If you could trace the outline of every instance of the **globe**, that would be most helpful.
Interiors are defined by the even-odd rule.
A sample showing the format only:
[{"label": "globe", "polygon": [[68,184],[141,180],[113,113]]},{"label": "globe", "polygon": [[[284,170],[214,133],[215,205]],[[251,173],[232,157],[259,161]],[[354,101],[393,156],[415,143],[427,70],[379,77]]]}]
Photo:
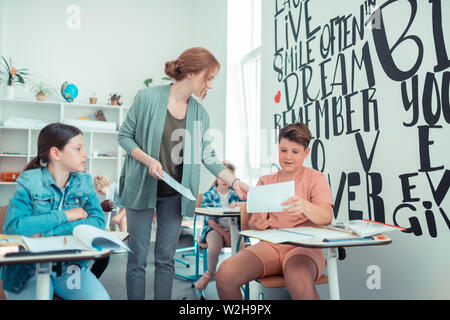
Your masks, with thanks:
[{"label": "globe", "polygon": [[69,102],[73,102],[73,100],[77,97],[78,93],[78,88],[74,84],[66,82],[63,83],[61,87],[61,93],[65,100]]}]

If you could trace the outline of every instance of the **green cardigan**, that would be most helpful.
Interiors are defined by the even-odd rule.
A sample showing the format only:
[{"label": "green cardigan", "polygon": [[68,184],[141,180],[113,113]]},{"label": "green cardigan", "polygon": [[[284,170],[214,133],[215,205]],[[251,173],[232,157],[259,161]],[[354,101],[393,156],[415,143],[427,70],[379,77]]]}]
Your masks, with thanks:
[{"label": "green cardigan", "polygon": [[[132,150],[138,147],[155,159],[159,159],[160,145],[165,122],[171,85],[164,85],[140,90],[136,96],[124,122],[120,128],[118,136],[118,143],[127,152],[119,180],[121,204],[126,207],[137,210],[156,208],[157,190],[157,180],[150,175],[148,167],[130,156]],[[198,193],[201,163],[216,177],[221,171],[226,169],[222,162],[216,158],[216,154],[212,144],[212,137],[208,134],[209,124],[209,115],[200,103],[191,96],[188,101],[185,138],[182,183],[185,187],[189,188],[195,197]],[[182,196],[181,212],[182,216],[193,216],[196,203]]]}]

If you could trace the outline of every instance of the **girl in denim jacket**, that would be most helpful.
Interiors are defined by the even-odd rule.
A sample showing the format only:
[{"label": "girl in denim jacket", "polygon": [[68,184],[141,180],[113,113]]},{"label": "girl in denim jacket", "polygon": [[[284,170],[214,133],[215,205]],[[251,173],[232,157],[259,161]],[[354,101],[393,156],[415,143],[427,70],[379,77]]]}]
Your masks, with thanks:
[{"label": "girl in denim jacket", "polygon": [[[31,237],[71,235],[74,227],[81,224],[88,224],[103,229],[105,228],[103,213],[92,182],[90,175],[85,173],[87,153],[85,149],[82,132],[78,128],[60,123],[53,123],[42,129],[38,138],[38,154],[27,166],[17,180],[17,188],[15,194],[10,200],[5,220],[4,234],[18,234]],[[64,299],[109,299],[109,295],[99,281],[87,267],[89,260],[83,261],[63,262],[61,275],[52,272],[51,277],[50,299],[55,294]],[[6,293],[7,299],[36,299],[36,277],[34,264],[4,266],[0,272],[3,279],[3,288]],[[80,285],[74,288],[70,278],[74,276],[74,270],[79,273]],[[77,268],[67,268],[76,264]]]}]

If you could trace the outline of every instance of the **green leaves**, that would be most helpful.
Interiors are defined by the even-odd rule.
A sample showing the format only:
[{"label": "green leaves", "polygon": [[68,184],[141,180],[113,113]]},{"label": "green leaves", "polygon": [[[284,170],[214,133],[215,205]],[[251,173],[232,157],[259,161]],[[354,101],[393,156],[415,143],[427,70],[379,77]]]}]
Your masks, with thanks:
[{"label": "green leaves", "polygon": [[27,69],[21,68],[23,69],[17,69],[13,67],[11,58],[9,58],[9,62],[7,61],[5,57],[1,56],[2,61],[1,59],[0,61],[1,65],[0,74],[0,78],[3,78],[7,80],[7,84],[10,85],[14,85],[12,84],[16,82],[18,83],[25,84],[25,81],[30,74]]}]

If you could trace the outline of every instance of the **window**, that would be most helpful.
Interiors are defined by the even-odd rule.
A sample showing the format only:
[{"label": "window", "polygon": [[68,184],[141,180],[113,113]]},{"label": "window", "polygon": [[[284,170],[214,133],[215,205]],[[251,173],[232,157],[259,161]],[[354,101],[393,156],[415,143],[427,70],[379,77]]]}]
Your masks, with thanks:
[{"label": "window", "polygon": [[260,113],[261,97],[261,0],[228,0],[228,23],[227,82],[227,147],[226,151],[227,159],[235,163],[239,171],[237,175],[250,184],[255,184],[260,172],[260,128],[261,118]]}]

